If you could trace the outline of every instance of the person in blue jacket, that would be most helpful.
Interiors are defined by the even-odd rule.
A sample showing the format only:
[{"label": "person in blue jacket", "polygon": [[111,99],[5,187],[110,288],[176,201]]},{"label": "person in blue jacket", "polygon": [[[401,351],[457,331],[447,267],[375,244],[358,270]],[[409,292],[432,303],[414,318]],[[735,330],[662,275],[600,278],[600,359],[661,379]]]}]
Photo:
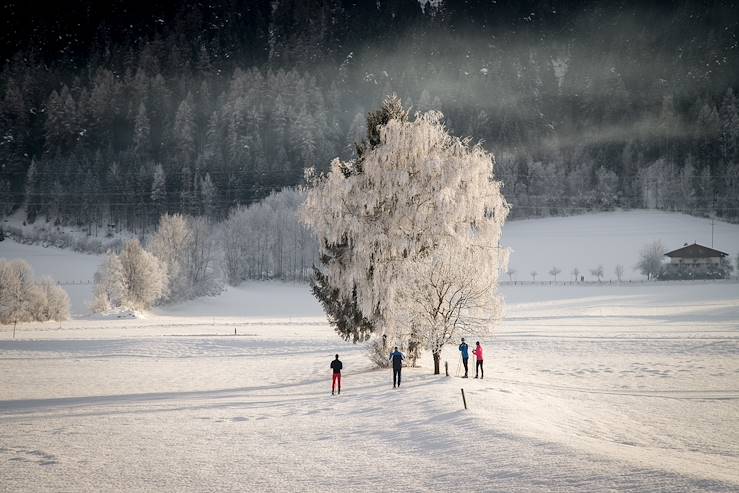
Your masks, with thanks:
[{"label": "person in blue jacket", "polygon": [[402,362],[406,359],[402,352],[399,351],[397,346],[394,347],[394,352],[390,354],[389,359],[392,363],[393,371],[393,388],[396,388],[396,381],[397,383],[397,387],[399,387],[401,383],[401,378]]},{"label": "person in blue jacket", "polygon": [[459,346],[459,350],[461,353],[462,360],[465,372],[463,378],[468,378],[468,370],[469,348],[465,342],[464,338],[461,338],[461,343]]}]

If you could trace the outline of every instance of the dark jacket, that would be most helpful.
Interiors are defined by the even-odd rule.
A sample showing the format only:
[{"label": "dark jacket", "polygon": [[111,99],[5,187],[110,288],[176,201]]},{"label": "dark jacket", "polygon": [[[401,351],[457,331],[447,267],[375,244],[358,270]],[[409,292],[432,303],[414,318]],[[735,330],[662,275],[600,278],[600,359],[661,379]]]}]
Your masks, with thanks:
[{"label": "dark jacket", "polygon": [[333,360],[331,363],[330,368],[333,369],[333,373],[341,373],[341,371],[343,367],[342,362],[339,360]]},{"label": "dark jacket", "polygon": [[405,358],[405,356],[400,351],[396,351],[392,353],[391,353],[389,358],[392,362],[392,364],[394,369],[398,369],[402,368],[402,363]]}]

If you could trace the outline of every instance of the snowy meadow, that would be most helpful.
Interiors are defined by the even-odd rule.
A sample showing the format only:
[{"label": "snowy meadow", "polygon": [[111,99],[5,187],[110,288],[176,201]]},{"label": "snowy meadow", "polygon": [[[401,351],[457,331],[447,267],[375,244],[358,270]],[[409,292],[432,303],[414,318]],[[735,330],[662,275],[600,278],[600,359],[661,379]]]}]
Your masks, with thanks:
[{"label": "snowy meadow", "polygon": [[[491,336],[480,340],[486,352],[484,380],[461,379],[458,350],[448,345],[441,356],[452,376],[434,376],[431,355],[424,352],[418,368],[404,368],[402,387],[393,390],[390,370],[374,370],[364,347],[339,340],[306,285],[275,282],[250,282],[215,296],[155,309],[134,319],[103,319],[84,315],[84,285],[70,292],[76,316],[70,321],[22,324],[14,341],[9,326],[0,327],[0,482],[2,491],[195,490],[380,490],[438,491],[458,488],[461,480],[472,491],[600,491],[605,490],[736,491],[739,486],[739,284],[729,281],[504,285],[505,314]],[[12,252],[30,261],[38,275],[66,269],[70,275],[93,271],[99,257],[46,249],[7,242],[0,243],[0,257]],[[679,227],[697,228],[687,216],[642,214],[643,222],[625,212],[581,217],[611,231],[627,220],[633,227],[621,237],[631,239],[627,255],[652,237],[654,219],[674,218],[667,234],[682,238]],[[512,265],[525,265],[526,246],[567,218],[511,222],[506,229]],[[581,252],[562,262],[595,263],[581,253],[606,251],[602,235],[583,236]],[[341,396],[331,396],[329,362],[339,353],[345,369]],[[464,387],[469,410],[463,408],[460,389]],[[534,260],[548,266],[556,260],[539,258]],[[730,226],[721,238],[738,234]]]}]

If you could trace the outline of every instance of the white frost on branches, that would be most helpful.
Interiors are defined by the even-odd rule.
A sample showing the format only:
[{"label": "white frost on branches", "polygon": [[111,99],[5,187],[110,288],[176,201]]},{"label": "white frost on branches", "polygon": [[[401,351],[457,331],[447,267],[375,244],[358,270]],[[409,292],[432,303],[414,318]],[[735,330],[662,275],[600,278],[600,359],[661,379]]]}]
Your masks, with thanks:
[{"label": "white frost on branches", "polygon": [[166,295],[168,282],[166,267],[155,256],[143,249],[137,240],[128,241],[119,255],[110,254],[101,266],[96,274],[96,295],[92,307],[93,311],[99,312],[117,308],[136,309],[146,309]]},{"label": "white frost on branches", "polygon": [[180,214],[164,214],[160,219],[159,227],[151,242],[149,249],[165,267],[168,277],[167,297],[169,301],[178,301],[190,299],[198,296],[218,294],[222,289],[217,270],[218,262],[216,257],[217,245],[214,229],[205,217],[186,217]]},{"label": "white frost on branches", "polygon": [[31,268],[27,262],[23,260],[4,261],[0,259],[0,323],[4,324],[29,321],[46,321],[51,320],[60,321],[69,318],[69,298],[66,292],[50,278],[43,278],[34,282]]},{"label": "white frost on branches", "polygon": [[493,179],[494,158],[480,146],[449,135],[441,122],[442,114],[429,111],[412,121],[390,120],[380,131],[380,144],[365,153],[361,162],[361,171],[347,175],[341,169],[355,169],[358,163],[333,160],[329,174],[318,179],[308,194],[302,218],[321,238],[321,248],[346,242],[345,258],[326,267],[329,282],[348,297],[356,285],[358,306],[363,313],[381,322],[381,332],[396,340],[418,328],[427,347],[434,353],[459,332],[480,333],[491,329],[491,321],[500,313],[500,301],[496,291],[498,276],[507,267],[508,251],[498,247],[502,227],[509,209],[501,193],[501,184]]}]

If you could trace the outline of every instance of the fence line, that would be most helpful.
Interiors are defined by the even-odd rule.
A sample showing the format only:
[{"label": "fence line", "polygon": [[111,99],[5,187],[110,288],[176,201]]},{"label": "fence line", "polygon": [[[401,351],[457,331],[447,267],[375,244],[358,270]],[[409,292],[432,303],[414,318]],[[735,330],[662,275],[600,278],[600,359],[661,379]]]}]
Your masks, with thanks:
[{"label": "fence line", "polygon": [[592,281],[555,281],[551,280],[545,281],[530,281],[522,280],[506,281],[500,280],[498,285],[505,286],[618,286],[641,285],[660,285],[660,286],[680,284],[711,284],[715,283],[734,284],[739,283],[739,279],[734,278],[730,279],[700,279],[678,280],[624,280],[620,281],[614,280]]}]

